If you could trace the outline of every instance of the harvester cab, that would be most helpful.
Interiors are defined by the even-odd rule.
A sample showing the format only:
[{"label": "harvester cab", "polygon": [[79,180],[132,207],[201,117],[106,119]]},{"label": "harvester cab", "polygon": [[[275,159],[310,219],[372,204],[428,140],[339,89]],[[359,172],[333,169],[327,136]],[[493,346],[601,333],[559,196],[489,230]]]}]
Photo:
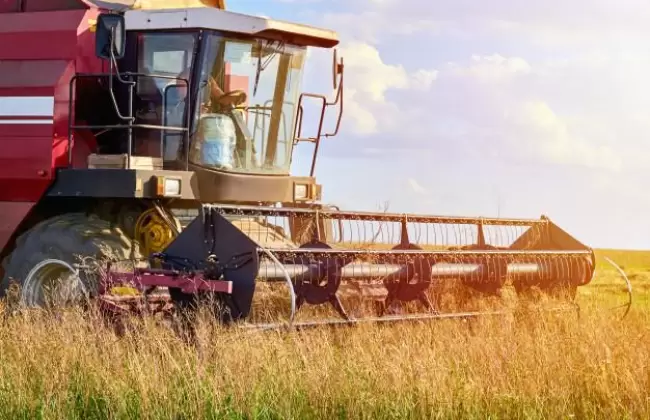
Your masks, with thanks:
[{"label": "harvester cab", "polygon": [[[372,321],[442,318],[442,292],[451,281],[484,295],[499,295],[508,284],[520,295],[536,288],[544,292],[568,291],[571,301],[578,286],[590,283],[595,267],[594,252],[544,217],[537,220],[438,216],[344,211],[321,203],[321,188],[313,178],[320,139],[338,134],[343,108],[343,60],[333,53],[334,98],[300,92],[308,47],[333,48],[339,43],[336,34],[329,30],[226,11],[222,0],[30,0],[0,14],[0,24],[33,25],[68,42],[43,63],[42,52],[29,42],[20,49],[3,47],[11,41],[1,37],[0,73],[3,59],[24,60],[23,69],[33,69],[6,93],[0,84],[0,101],[22,90],[24,95],[52,94],[54,119],[46,124],[12,119],[3,138],[16,149],[27,136],[40,148],[30,165],[52,162],[51,167],[40,169],[38,174],[0,172],[0,181],[12,181],[1,201],[11,229],[3,232],[3,294],[14,281],[20,286],[22,303],[40,307],[55,299],[93,298],[111,315],[133,310],[193,308],[205,298],[211,298],[221,320],[236,321],[253,319],[254,296],[278,297],[273,285],[288,287],[288,320],[292,325],[300,307],[328,305],[346,323],[357,322],[343,301],[367,298],[374,302]],[[313,143],[314,149],[309,176],[291,176],[293,148],[301,142]],[[303,136],[304,103],[311,99],[320,105],[313,136]],[[53,82],[49,89],[31,90],[42,81],[35,74],[43,67],[59,73],[44,78]],[[417,315],[387,315],[412,303],[425,311]],[[335,127],[327,133],[323,122],[330,109],[336,111]],[[30,186],[29,194],[16,190],[19,185]],[[15,31],[30,40],[19,25]],[[118,294],[125,286],[134,293]],[[480,315],[476,310],[459,316]]]},{"label": "harvester cab", "polygon": [[[126,155],[127,170],[142,161],[154,161],[157,169],[180,171],[176,177],[170,176],[159,185],[164,195],[210,203],[246,203],[250,204],[305,203],[317,201],[321,195],[321,187],[315,183],[314,170],[306,177],[290,177],[293,148],[301,136],[294,136],[296,127],[302,128],[304,99],[314,96],[322,101],[321,123],[327,108],[340,104],[340,93],[332,104],[322,96],[301,94],[300,89],[307,46],[334,48],[339,43],[334,32],[228,12],[217,7],[193,7],[181,9],[131,9],[118,13],[123,7],[121,2],[114,10],[98,16],[96,27],[96,55],[107,63],[109,70],[107,92],[115,106],[111,122],[104,114],[104,124],[95,123],[91,126],[73,125],[72,129],[105,130],[110,123],[113,130],[101,143],[109,151],[119,148],[117,156]],[[342,63],[334,63],[335,81],[342,76]],[[306,139],[315,143],[314,164],[321,133]],[[77,74],[75,80],[94,76]],[[151,2],[160,7],[167,2]]]}]

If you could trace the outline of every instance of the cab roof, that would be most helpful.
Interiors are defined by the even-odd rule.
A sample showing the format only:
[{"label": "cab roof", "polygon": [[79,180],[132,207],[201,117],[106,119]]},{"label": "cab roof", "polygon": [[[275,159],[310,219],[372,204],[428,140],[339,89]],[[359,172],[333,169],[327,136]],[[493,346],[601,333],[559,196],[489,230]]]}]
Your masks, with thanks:
[{"label": "cab roof", "polygon": [[[220,9],[213,0],[82,0],[85,2],[102,9],[124,12],[127,30],[157,30],[191,28],[207,29],[279,40],[296,45],[329,48],[336,46],[340,42],[335,31],[289,22],[271,19],[267,17],[247,15]],[[181,2],[184,7],[177,7]],[[205,5],[216,5],[210,8]]]}]

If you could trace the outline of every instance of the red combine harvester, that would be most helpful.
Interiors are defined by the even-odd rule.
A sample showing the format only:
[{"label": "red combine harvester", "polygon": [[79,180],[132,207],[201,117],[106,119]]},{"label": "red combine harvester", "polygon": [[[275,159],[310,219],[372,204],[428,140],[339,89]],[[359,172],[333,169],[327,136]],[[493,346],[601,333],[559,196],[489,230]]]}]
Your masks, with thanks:
[{"label": "red combine harvester", "polygon": [[[0,3],[0,187],[0,244],[2,248],[2,295],[16,282],[23,305],[43,307],[51,304],[90,299],[112,312],[158,307],[192,307],[204,297],[212,297],[223,321],[248,320],[257,286],[263,282],[288,284],[291,322],[301,306],[331,304],[345,324],[356,322],[342,303],[340,291],[383,290],[373,321],[406,320],[473,314],[442,314],[436,302],[436,291],[451,279],[470,289],[494,296],[508,283],[520,294],[534,287],[548,293],[563,289],[574,295],[577,287],[589,283],[594,273],[594,252],[544,217],[538,220],[452,217],[343,211],[320,203],[321,187],[313,177],[320,138],[337,135],[343,107],[343,62],[334,55],[333,72],[336,97],[332,102],[322,95],[299,93],[307,47],[333,48],[339,43],[335,32],[226,11],[222,1],[88,0],[5,0]],[[293,149],[301,142],[314,144],[314,151],[310,176],[290,176]],[[315,136],[303,136],[304,101],[319,100],[321,108]],[[389,309],[413,301],[425,310],[420,314],[386,315]],[[326,134],[322,123],[329,108],[339,109],[334,132]]]}]

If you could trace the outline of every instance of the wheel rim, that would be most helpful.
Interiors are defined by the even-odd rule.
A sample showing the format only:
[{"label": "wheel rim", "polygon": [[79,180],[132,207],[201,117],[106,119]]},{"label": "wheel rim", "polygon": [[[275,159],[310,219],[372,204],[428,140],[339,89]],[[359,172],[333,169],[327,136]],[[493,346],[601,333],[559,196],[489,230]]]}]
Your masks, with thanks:
[{"label": "wheel rim", "polygon": [[71,265],[63,260],[55,259],[48,259],[42,261],[32,268],[26,277],[22,287],[21,300],[24,305],[34,307],[47,307],[64,305],[77,302],[82,299],[88,296],[88,292],[79,275],[78,271]]}]

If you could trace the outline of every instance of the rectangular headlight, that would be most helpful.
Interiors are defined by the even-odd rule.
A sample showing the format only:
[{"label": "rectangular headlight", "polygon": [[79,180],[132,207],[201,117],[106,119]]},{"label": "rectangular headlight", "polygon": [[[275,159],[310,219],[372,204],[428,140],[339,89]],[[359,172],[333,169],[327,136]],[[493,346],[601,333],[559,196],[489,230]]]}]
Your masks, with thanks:
[{"label": "rectangular headlight", "polygon": [[294,187],[294,200],[303,200],[308,198],[308,186],[305,184],[295,184]]},{"label": "rectangular headlight", "polygon": [[181,193],[181,180],[172,178],[165,178],[164,183],[164,196],[179,196]]}]

